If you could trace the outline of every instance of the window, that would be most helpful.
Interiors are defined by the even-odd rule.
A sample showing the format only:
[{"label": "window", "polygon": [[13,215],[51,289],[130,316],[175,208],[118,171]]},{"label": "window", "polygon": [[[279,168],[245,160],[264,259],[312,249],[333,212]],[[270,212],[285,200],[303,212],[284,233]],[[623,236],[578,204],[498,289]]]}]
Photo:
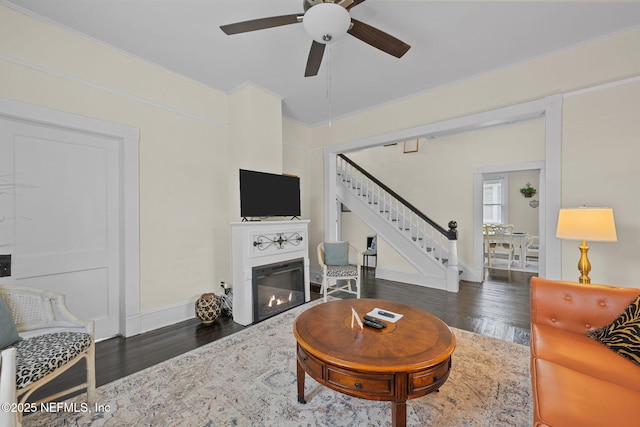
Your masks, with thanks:
[{"label": "window", "polygon": [[485,175],[483,178],[483,224],[492,224],[494,223],[503,224],[507,222],[506,208],[507,204],[506,197],[506,192],[507,184],[505,175]]}]

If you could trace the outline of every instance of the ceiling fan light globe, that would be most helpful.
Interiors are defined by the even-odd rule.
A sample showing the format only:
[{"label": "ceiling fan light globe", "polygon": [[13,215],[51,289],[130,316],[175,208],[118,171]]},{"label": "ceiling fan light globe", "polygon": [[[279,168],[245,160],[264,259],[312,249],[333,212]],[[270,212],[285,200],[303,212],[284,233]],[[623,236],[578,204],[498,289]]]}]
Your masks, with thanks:
[{"label": "ceiling fan light globe", "polygon": [[311,7],[305,14],[303,20],[303,25],[307,33],[317,42],[325,44],[332,43],[346,34],[351,24],[351,19],[347,10],[343,7],[334,3],[322,3]]}]

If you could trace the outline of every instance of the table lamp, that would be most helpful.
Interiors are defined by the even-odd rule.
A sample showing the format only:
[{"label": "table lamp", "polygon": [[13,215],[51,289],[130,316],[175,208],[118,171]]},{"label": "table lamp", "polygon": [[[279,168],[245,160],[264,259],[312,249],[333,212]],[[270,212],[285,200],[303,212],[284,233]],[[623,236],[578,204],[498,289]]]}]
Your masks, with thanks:
[{"label": "table lamp", "polygon": [[617,241],[617,237],[613,213],[613,210],[609,208],[597,208],[581,207],[577,208],[560,209],[558,219],[556,237],[564,239],[574,240],[578,240],[582,242],[580,248],[581,256],[578,264],[578,268],[581,274],[578,282],[588,284],[591,282],[588,274],[592,268],[587,256],[588,248],[586,241],[591,241],[612,242]]}]

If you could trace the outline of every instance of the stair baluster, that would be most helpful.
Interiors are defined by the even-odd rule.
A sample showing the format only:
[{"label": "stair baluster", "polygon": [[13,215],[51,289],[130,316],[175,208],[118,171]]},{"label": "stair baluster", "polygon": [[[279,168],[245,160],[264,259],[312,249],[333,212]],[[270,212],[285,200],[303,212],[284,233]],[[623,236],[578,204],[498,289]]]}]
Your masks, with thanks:
[{"label": "stair baluster", "polygon": [[[457,246],[451,242],[457,240],[457,232],[455,228],[450,228],[454,221],[450,222],[448,230],[434,222],[392,190],[345,156],[339,155],[337,161],[337,167],[338,183],[355,195],[380,217],[389,223],[419,250],[439,263],[446,274],[447,287],[457,286],[458,273],[455,278],[449,277],[453,270],[458,271],[457,258]],[[456,254],[450,254],[453,249]]]}]

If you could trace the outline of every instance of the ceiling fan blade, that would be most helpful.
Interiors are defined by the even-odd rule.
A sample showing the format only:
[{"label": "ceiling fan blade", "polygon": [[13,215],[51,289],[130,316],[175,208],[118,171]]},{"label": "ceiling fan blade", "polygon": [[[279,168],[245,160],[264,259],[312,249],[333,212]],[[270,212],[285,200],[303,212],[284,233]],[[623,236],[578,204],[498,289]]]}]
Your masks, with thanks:
[{"label": "ceiling fan blade", "polygon": [[305,77],[313,76],[317,75],[321,64],[324,52],[326,45],[318,42],[314,40],[311,46],[306,67],[305,73]]},{"label": "ceiling fan blade", "polygon": [[302,15],[298,14],[293,14],[289,15],[285,15],[269,17],[229,24],[220,26],[223,32],[229,35],[253,31],[259,30],[301,22]]},{"label": "ceiling fan blade", "polygon": [[336,0],[335,3],[345,8],[346,9],[348,9],[354,5],[354,0]]},{"label": "ceiling fan blade", "polygon": [[366,0],[352,0],[354,1],[348,0],[349,1],[352,3],[347,6],[346,6],[348,10],[352,8],[365,1]]},{"label": "ceiling fan blade", "polygon": [[378,49],[398,58],[400,58],[409,50],[411,46],[400,40],[374,27],[352,18],[351,20],[353,25],[348,31],[349,34]]}]

